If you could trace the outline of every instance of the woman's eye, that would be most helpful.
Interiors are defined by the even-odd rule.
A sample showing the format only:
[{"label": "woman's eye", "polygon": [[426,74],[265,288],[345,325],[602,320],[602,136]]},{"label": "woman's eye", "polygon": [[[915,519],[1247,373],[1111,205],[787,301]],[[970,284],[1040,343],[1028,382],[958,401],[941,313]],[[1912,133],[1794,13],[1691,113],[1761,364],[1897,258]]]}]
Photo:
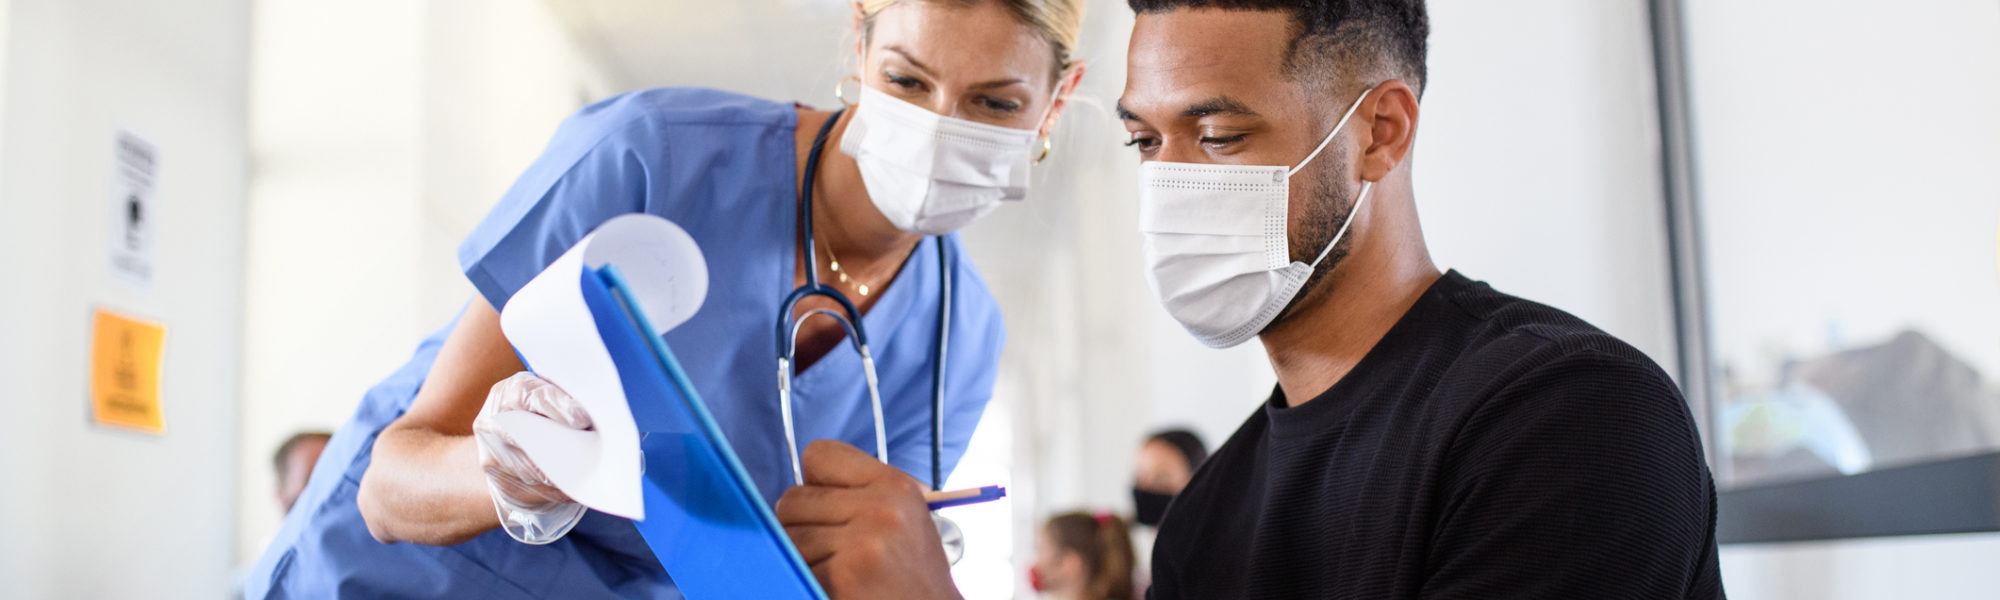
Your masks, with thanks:
[{"label": "woman's eye", "polygon": [[1004,113],[1010,113],[1020,110],[1020,102],[990,97],[980,97],[978,103],[982,106],[988,109]]},{"label": "woman's eye", "polygon": [[913,77],[898,75],[886,75],[885,78],[890,84],[908,90],[914,90],[918,89],[922,86],[922,82]]}]

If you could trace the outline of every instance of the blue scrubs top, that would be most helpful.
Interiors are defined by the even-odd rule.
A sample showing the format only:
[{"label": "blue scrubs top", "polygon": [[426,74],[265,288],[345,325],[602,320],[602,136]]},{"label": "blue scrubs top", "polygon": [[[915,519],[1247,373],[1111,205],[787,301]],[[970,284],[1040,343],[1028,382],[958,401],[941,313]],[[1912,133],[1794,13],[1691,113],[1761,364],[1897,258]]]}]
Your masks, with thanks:
[{"label": "blue scrubs top", "polygon": [[[499,308],[533,276],[600,223],[620,214],[645,212],[673,220],[694,236],[709,262],[710,292],[699,313],[665,336],[768,503],[789,487],[791,474],[776,396],[774,330],[782,298],[793,289],[797,202],[793,106],[711,90],[658,89],[622,95],[587,107],[564,123],[544,152],[459,248],[462,270],[487,301]],[[549,546],[525,546],[496,528],[459,545],[382,544],[369,537],[355,495],[378,433],[408,408],[452,326],[448,325],[422,342],[408,363],[368,392],[350,422],[339,428],[315,467],[309,485],[245,583],[246,597],[457,597],[512,598],[679,597],[631,522],[591,510],[571,533]],[[941,276],[934,238],[925,238],[863,320],[878,364],[892,464],[926,482],[930,471],[930,403]],[[943,453],[946,473],[956,464],[989,398],[1003,338],[1001,318],[989,292],[968,262],[956,259],[948,272],[954,283]],[[793,390],[801,441],[826,438],[872,448],[873,424],[858,355],[844,343],[797,376]]]}]

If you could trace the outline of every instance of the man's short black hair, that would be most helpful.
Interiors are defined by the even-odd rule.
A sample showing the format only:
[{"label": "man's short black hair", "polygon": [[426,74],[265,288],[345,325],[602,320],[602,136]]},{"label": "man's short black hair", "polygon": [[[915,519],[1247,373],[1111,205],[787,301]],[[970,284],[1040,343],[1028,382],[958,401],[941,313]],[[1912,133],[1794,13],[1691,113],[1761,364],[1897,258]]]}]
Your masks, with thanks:
[{"label": "man's short black hair", "polygon": [[1302,72],[1346,68],[1365,78],[1399,78],[1421,94],[1427,78],[1426,60],[1429,25],[1424,0],[1128,0],[1129,7],[1141,14],[1192,8],[1289,12],[1296,27],[1286,59],[1287,71],[1315,78],[1330,74]]}]

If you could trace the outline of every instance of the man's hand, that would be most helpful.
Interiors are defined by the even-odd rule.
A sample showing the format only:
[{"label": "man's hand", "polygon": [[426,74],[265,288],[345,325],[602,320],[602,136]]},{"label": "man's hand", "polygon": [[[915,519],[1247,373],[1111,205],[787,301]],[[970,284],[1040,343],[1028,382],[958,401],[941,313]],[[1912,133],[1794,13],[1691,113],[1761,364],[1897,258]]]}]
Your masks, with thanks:
[{"label": "man's hand", "polygon": [[847,444],[823,440],[811,443],[803,453],[802,466],[805,484],[788,490],[776,504],[776,515],[831,598],[885,598],[940,599],[960,597],[952,583],[940,539],[923,496],[923,487],[904,473]]}]

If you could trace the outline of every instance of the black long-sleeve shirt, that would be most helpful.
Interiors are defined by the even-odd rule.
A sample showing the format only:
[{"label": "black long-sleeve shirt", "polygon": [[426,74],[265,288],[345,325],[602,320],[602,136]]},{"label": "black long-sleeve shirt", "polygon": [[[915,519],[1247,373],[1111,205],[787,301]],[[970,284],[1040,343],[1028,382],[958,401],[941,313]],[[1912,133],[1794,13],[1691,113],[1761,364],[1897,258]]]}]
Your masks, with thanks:
[{"label": "black long-sleeve shirt", "polygon": [[1640,351],[1561,311],[1503,294],[1452,271],[1438,280],[1344,379],[1307,403],[1289,408],[1279,390],[1204,464],[1169,510],[1156,538],[1151,599],[1186,598],[1722,598],[1716,551],[1713,485],[1689,411],[1672,381]]}]

